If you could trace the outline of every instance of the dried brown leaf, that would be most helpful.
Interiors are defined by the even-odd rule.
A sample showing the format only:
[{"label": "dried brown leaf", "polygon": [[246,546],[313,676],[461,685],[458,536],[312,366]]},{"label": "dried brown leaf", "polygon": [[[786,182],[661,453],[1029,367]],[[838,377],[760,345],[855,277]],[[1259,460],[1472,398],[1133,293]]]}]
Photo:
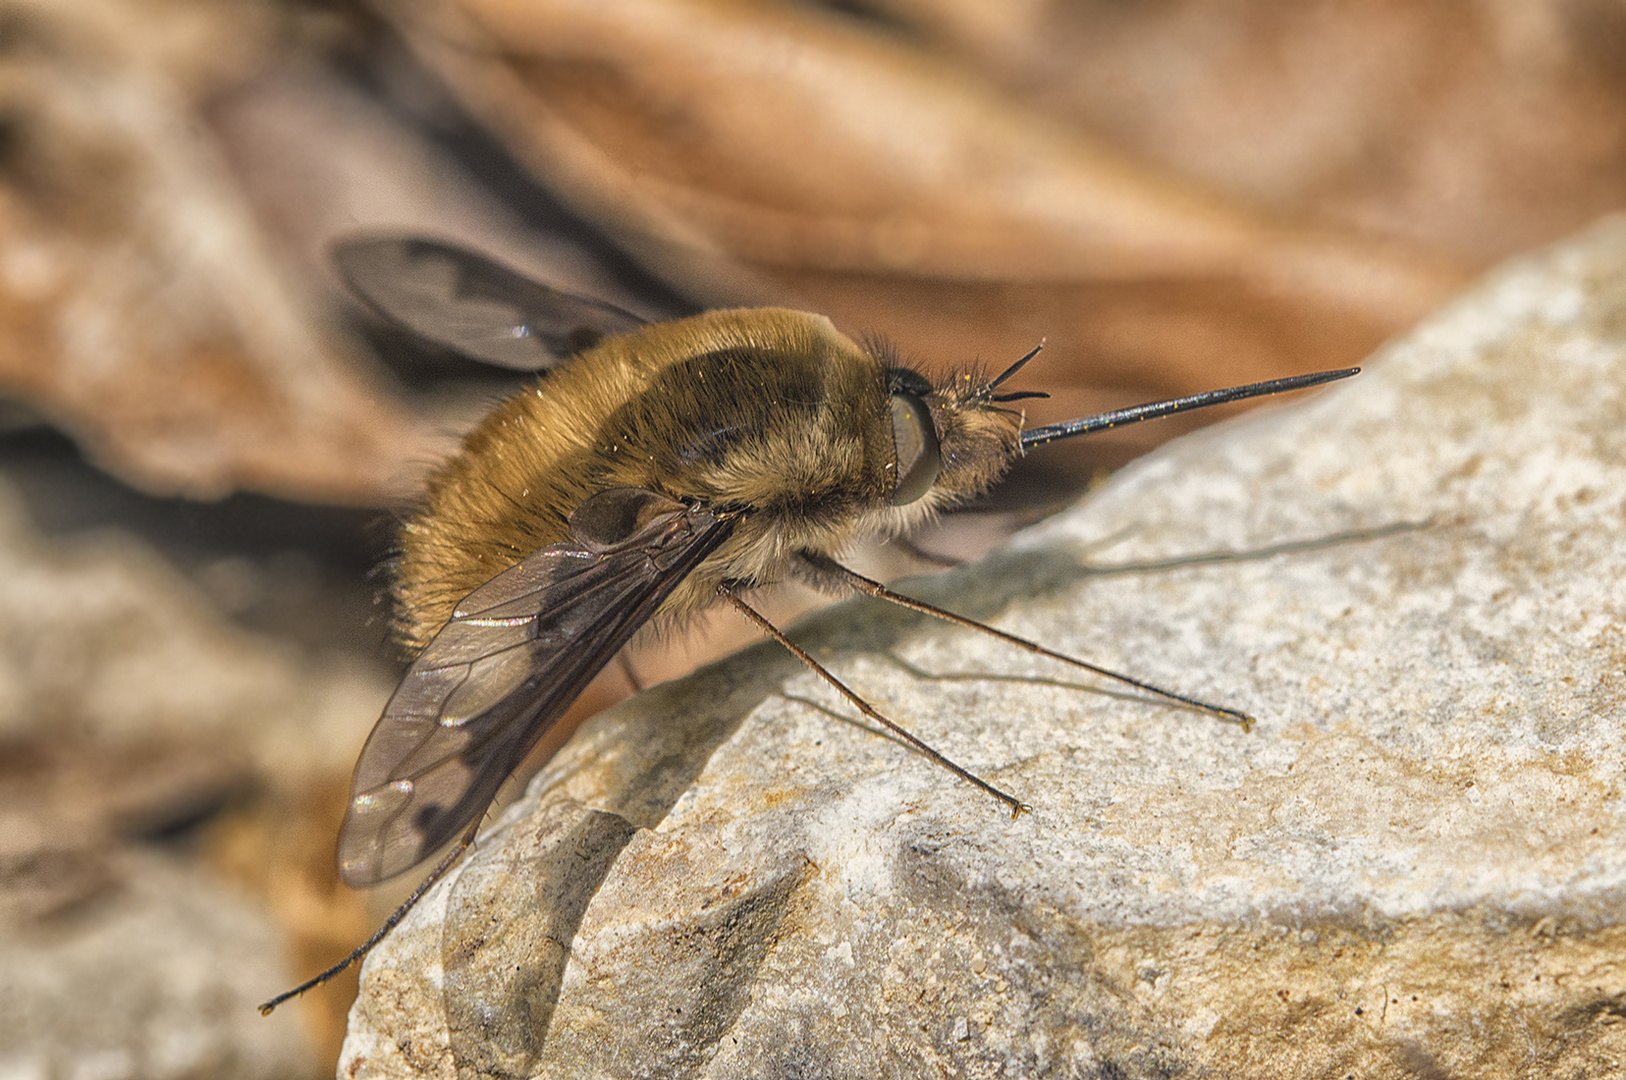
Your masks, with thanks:
[{"label": "dried brown leaf", "polygon": [[214,497],[242,487],[326,501],[375,501],[401,488],[402,463],[417,445],[404,411],[337,336],[316,326],[311,302],[287,281],[203,126],[198,105],[227,76],[251,69],[269,45],[271,9],[252,0],[215,0],[209,3],[9,0],[0,9],[7,30],[0,56],[0,392],[24,401],[69,432],[104,466],[146,490]]}]

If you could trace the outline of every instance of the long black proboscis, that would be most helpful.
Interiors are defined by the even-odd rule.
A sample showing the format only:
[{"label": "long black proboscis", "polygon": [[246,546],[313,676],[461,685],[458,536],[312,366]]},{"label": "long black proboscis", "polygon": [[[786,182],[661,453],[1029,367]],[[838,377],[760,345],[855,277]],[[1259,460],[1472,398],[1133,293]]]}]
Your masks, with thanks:
[{"label": "long black proboscis", "polygon": [[1023,450],[1067,438],[1219,404],[1307,388],[1353,376],[1361,371],[1359,367],[1325,371],[1206,392],[1175,399],[1149,403],[1037,428],[1022,433],[1020,442]]}]

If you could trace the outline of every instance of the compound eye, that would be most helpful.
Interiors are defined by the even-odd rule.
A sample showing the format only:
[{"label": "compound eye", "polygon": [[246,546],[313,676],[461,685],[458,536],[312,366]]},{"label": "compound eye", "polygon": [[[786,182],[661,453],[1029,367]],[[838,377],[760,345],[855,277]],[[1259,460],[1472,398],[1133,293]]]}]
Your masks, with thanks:
[{"label": "compound eye", "polygon": [[937,433],[928,407],[920,397],[910,393],[893,393],[890,398],[890,408],[897,463],[897,482],[889,502],[896,506],[907,505],[921,498],[932,486],[940,474],[941,458]]}]

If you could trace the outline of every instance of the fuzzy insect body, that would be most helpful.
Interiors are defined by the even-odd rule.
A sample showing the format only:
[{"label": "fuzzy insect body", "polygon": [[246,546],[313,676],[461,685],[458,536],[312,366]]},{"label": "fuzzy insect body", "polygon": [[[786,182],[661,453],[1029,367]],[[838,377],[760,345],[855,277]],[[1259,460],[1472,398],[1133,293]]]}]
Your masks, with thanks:
[{"label": "fuzzy insect body", "polygon": [[[570,517],[591,495],[620,487],[655,492],[677,502],[728,510],[735,521],[730,537],[666,597],[660,615],[685,615],[718,603],[717,586],[732,581],[749,588],[811,575],[799,552],[837,555],[857,537],[905,534],[936,511],[982,493],[1002,475],[1017,450],[1022,415],[993,402],[987,381],[961,375],[938,388],[852,342],[822,316],[779,308],[711,312],[614,336],[553,369],[536,386],[505,401],[465,439],[462,450],[433,477],[421,507],[405,526],[396,584],[403,640],[415,650],[426,646],[465,595],[533,552],[570,538]],[[900,481],[898,439],[916,433],[908,416],[894,420],[894,394],[924,403],[940,465],[929,487],[903,506],[892,502]]]}]

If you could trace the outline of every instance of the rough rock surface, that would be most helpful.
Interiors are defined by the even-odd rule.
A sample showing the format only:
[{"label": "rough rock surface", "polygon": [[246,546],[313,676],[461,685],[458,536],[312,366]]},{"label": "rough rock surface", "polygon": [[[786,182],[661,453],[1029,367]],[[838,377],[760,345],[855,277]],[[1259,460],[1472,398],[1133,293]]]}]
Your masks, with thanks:
[{"label": "rough rock surface", "polygon": [[1359,380],[1169,445],[998,556],[965,572],[910,584],[915,592],[1057,648],[1257,715],[1253,733],[1087,681],[977,635],[863,603],[835,608],[798,631],[856,689],[959,761],[1034,805],[1020,820],[912,752],[837,718],[838,699],[788,659],[764,647],[638,698],[582,730],[475,852],[369,960],[340,1070],[341,1076],[886,1077],[1608,1077],[1626,1061],[1626,787],[1621,750],[1626,630],[1626,220],[1613,219],[1554,251],[1512,264],[1375,359]]}]

